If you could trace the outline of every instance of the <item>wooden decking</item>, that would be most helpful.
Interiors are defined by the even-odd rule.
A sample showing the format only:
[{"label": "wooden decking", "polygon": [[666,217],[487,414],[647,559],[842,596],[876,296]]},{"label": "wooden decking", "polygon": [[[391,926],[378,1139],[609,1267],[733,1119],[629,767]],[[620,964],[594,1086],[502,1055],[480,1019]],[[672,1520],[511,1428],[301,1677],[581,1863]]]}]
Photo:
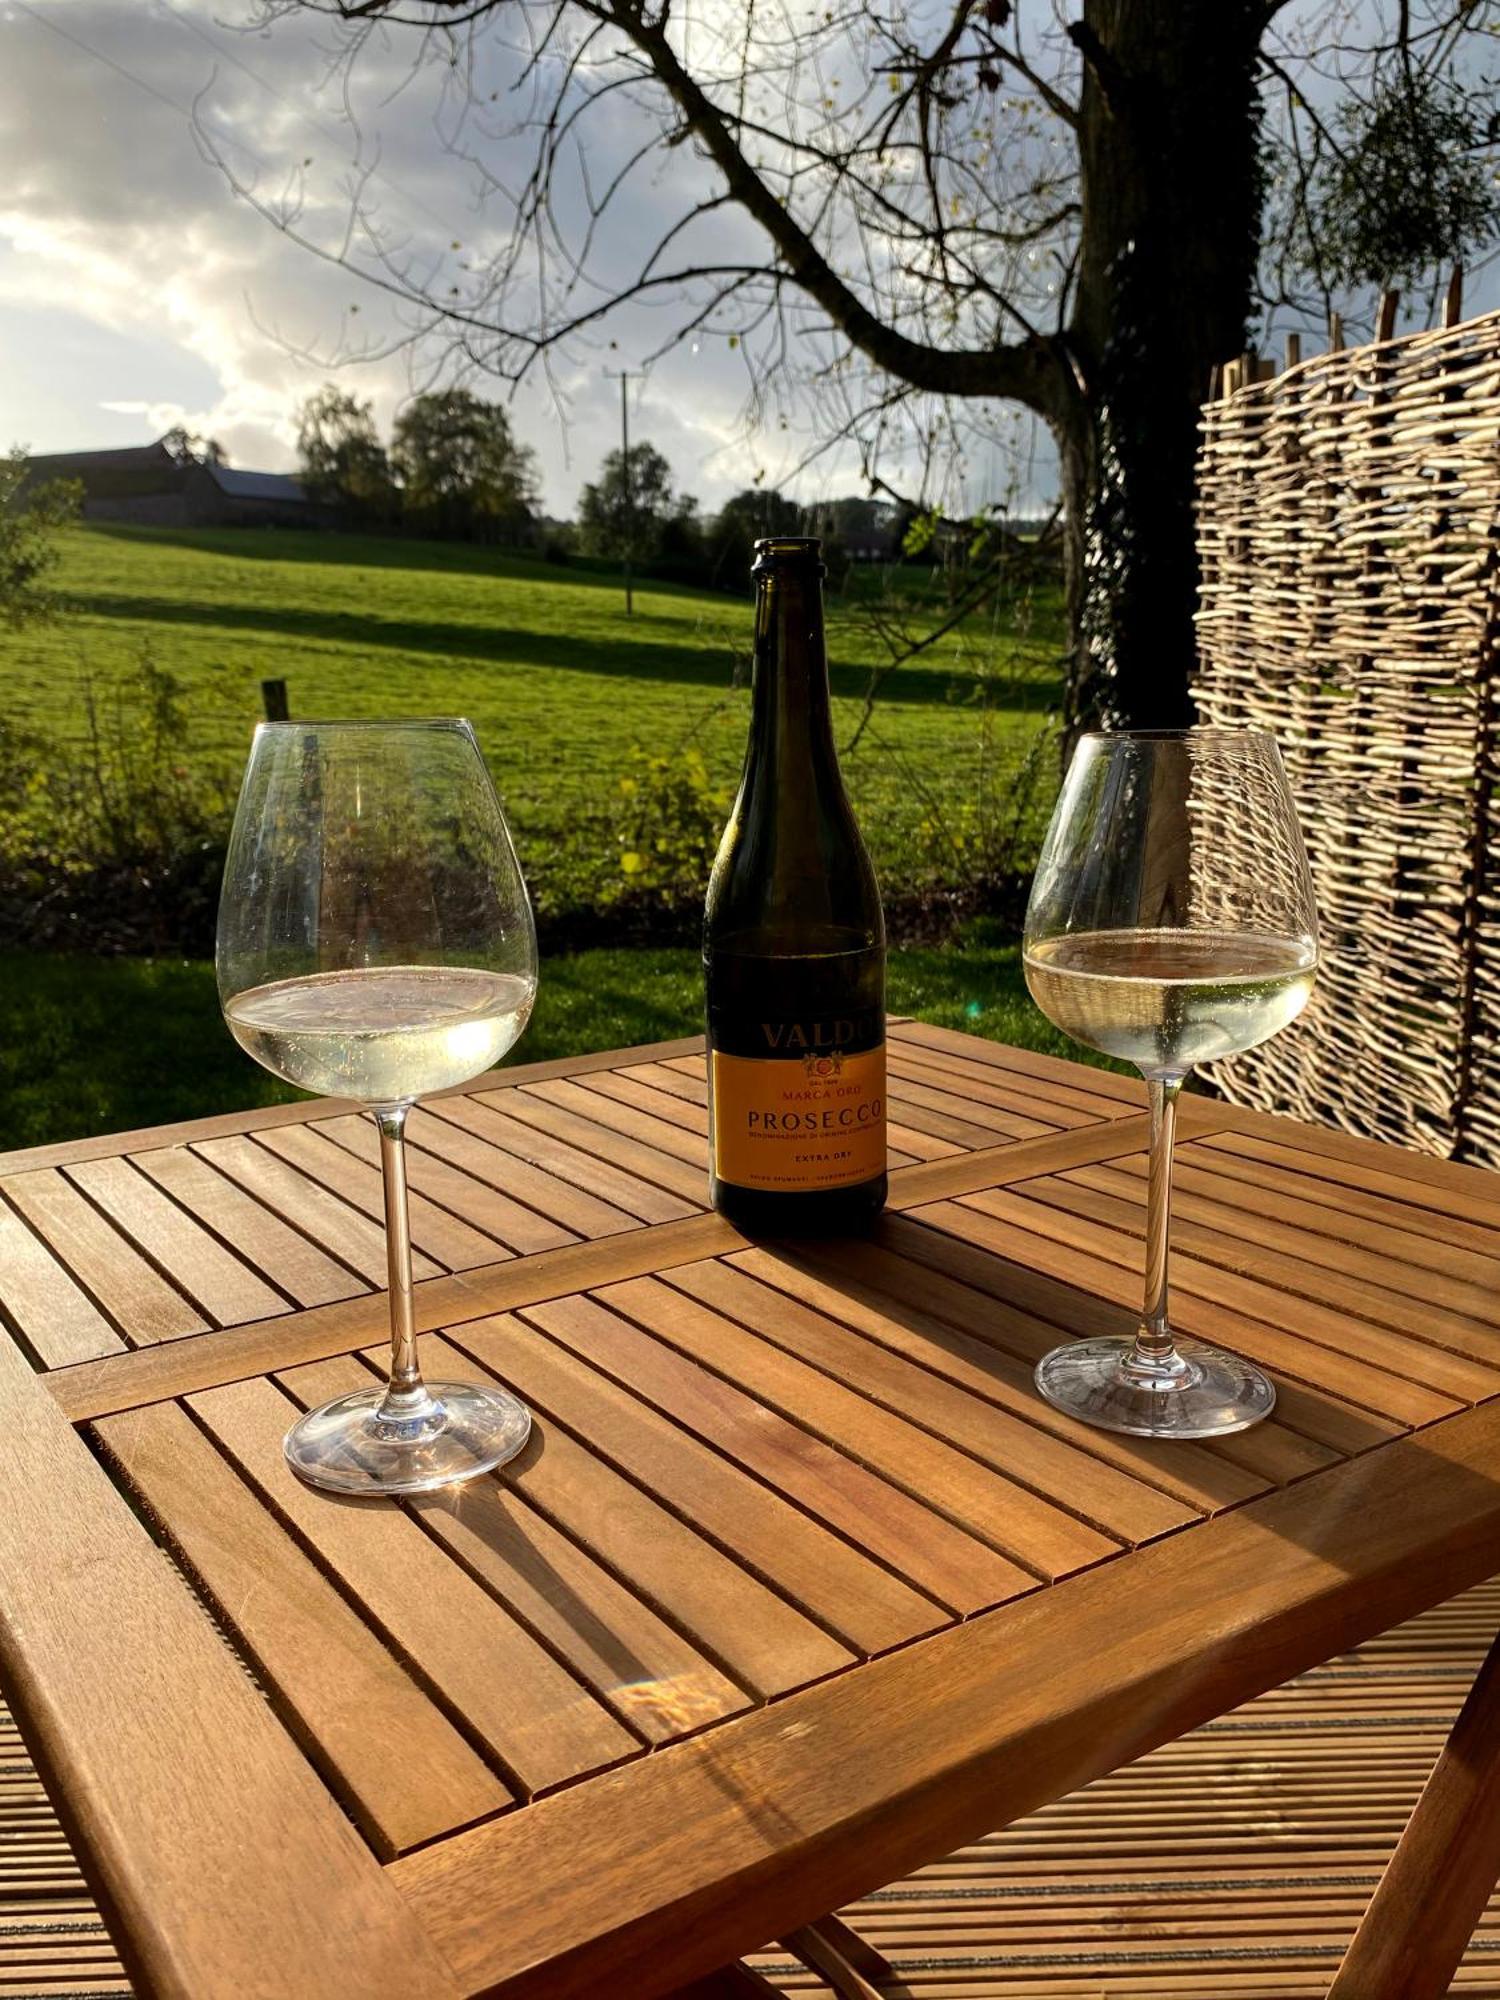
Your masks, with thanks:
[{"label": "wooden decking", "polygon": [[[1432,1611],[1006,1829],[868,1897],[844,1914],[897,1965],[902,1981],[891,1994],[927,2000],[1319,2000],[1500,1619],[1500,1579]],[[57,1820],[5,1713],[0,1711],[0,2000],[119,2000],[132,1992]],[[1496,1900],[1452,1990],[1470,2000],[1500,1996],[1500,1897]],[[754,1962],[801,2000],[828,2000],[828,1989],[774,1947]]]}]

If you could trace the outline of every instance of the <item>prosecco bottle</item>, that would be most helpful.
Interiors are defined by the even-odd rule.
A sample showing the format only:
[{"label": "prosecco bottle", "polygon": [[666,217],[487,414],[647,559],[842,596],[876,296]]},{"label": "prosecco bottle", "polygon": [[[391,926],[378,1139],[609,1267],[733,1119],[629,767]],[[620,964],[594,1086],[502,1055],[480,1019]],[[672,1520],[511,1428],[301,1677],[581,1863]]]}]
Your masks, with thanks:
[{"label": "prosecco bottle", "polygon": [[778,537],[757,542],[753,570],[756,592],[752,714],[740,788],[713,867],[707,898],[704,940],[710,1115],[711,1196],[716,1209],[750,1235],[851,1232],[868,1226],[886,1201],[884,923],[874,872],[842,783],[832,731],[823,623],[821,542]]}]

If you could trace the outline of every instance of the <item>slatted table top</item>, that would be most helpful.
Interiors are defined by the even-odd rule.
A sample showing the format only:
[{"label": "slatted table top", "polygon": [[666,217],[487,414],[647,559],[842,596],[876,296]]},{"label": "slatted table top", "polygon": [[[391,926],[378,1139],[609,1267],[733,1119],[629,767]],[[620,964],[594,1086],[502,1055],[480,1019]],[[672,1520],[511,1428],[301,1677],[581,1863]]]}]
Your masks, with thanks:
[{"label": "slatted table top", "polygon": [[345,1108],[303,1104],[0,1159],[0,1404],[0,1671],[144,1993],[646,1996],[665,1993],[1500,1569],[1500,1183],[1491,1176],[1196,1099],[1183,1103],[1175,1242],[1175,1320],[1260,1361],[1280,1391],[1272,1421],[1214,1444],[1154,1445],[1083,1428],[1039,1401],[1030,1369],[1063,1336],[1130,1329],[1141,1283],[1146,1125],[1139,1086],[1096,1071],[906,1022],[891,1034],[891,1208],[870,1242],[753,1245],[705,1208],[705,1060],[696,1041],[509,1070],[420,1109],[410,1127],[417,1299],[429,1370],[503,1379],[537,1414],[529,1449],[498,1477],[410,1503],[346,1501],[303,1488],[284,1467],[280,1440],[296,1410],[374,1377],[386,1337],[374,1130]]}]

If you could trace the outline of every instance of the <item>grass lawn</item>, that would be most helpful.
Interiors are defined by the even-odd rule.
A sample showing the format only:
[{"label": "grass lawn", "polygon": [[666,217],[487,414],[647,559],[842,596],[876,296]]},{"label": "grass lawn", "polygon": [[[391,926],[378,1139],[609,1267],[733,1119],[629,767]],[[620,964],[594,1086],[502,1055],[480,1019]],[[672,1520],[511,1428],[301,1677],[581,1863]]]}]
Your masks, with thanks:
[{"label": "grass lawn", "polygon": [[[298,1096],[242,1055],[220,1020],[212,965],[198,962],[11,953],[0,955],[0,1090],[7,1146],[22,1146],[246,1108]],[[697,953],[690,949],[615,949],[546,958],[536,1015],[516,1053],[516,1061],[536,1060],[696,1032],[701,1027],[701,976]],[[975,925],[963,945],[892,953],[889,986],[890,1011],[1051,1052],[1085,1056],[1039,1016],[1025,992],[1017,946],[991,926]]]},{"label": "grass lawn", "polygon": [[[471,717],[507,800],[521,853],[545,908],[566,899],[568,870],[588,888],[619,873],[608,824],[635,746],[656,756],[699,747],[716,784],[732,784],[743,750],[750,696],[742,684],[751,634],[748,600],[645,584],[627,621],[618,584],[607,576],[460,545],[279,530],[174,531],[96,525],[68,533],[56,582],[73,608],[56,624],[0,636],[8,715],[66,755],[86,734],[85,683],[103,684],[146,647],[190,691],[191,757],[236,782],[266,677],[288,681],[292,714],[305,717],[461,713]],[[1003,812],[1011,769],[1057,696],[1058,604],[1046,597],[1013,604],[947,635],[886,681],[872,722],[846,760],[846,776],[891,885],[949,871],[952,839],[982,796]],[[840,742],[849,742],[871,674],[887,657],[867,613],[878,579],[857,571],[848,599],[830,606],[830,646]],[[924,570],[902,570],[896,581],[930,631],[943,611],[941,583]]]}]

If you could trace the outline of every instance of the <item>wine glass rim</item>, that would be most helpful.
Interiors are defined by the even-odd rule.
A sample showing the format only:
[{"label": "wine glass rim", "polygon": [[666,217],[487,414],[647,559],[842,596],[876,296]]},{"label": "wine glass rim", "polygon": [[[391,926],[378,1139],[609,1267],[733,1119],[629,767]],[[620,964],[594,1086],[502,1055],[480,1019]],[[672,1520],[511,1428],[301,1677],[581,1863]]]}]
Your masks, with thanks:
[{"label": "wine glass rim", "polygon": [[309,718],[266,720],[257,724],[257,732],[309,730],[332,731],[462,730],[474,734],[474,725],[470,719],[462,716],[428,716],[424,717],[359,719],[347,718]]},{"label": "wine glass rim", "polygon": [[1274,732],[1259,726],[1201,724],[1177,728],[1108,730],[1102,729],[1082,732],[1079,741],[1113,742],[1118,741],[1166,742],[1177,741],[1190,742],[1213,738],[1242,739],[1249,737],[1276,742]]}]

